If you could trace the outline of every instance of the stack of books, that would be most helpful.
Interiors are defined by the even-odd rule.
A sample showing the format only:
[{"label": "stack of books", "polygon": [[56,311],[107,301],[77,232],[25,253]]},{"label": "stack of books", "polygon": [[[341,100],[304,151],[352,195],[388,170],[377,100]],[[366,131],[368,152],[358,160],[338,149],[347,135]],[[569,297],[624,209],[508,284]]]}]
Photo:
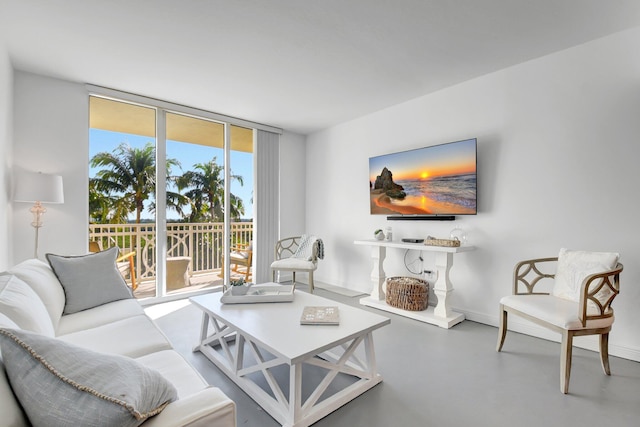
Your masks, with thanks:
[{"label": "stack of books", "polygon": [[336,306],[305,306],[300,321],[300,325],[339,325],[340,321],[338,307]]}]

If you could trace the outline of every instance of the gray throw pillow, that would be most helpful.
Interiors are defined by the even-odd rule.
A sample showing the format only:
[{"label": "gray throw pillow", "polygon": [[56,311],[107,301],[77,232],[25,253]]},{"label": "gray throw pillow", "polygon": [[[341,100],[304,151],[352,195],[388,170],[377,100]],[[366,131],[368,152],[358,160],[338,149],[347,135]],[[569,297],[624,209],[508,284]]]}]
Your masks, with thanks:
[{"label": "gray throw pillow", "polygon": [[98,353],[49,337],[20,330],[0,328],[0,348],[7,375],[14,393],[32,425],[53,427],[62,426],[138,426],[147,419],[159,413],[171,402],[177,399],[177,390],[158,372],[144,366],[128,357]]},{"label": "gray throw pillow", "polygon": [[111,302],[134,297],[116,266],[116,261],[119,251],[116,246],[107,250],[82,256],[63,256],[51,254],[45,254],[49,264],[61,283],[65,293],[65,306],[63,314],[71,314]]}]

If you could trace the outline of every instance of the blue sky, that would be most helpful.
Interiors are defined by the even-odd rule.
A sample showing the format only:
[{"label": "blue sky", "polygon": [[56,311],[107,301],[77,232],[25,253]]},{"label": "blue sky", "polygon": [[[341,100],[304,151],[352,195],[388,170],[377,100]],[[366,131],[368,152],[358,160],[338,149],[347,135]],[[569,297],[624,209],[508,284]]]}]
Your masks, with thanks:
[{"label": "blue sky", "polygon": [[[207,162],[215,156],[217,164],[222,164],[224,155],[222,149],[168,140],[167,145],[167,157],[176,159],[180,162],[182,170],[172,170],[173,175],[177,175],[191,169],[194,164]],[[253,154],[235,151],[231,151],[231,170],[233,174],[242,176],[244,183],[243,187],[235,180],[231,180],[231,192],[243,200],[245,208],[245,214],[242,218],[253,218],[252,192],[253,188]],[[90,129],[89,160],[98,152],[107,151],[112,152],[122,141],[133,147],[142,147],[149,142],[155,142],[154,138],[95,129]],[[142,218],[149,219],[154,218],[150,212],[145,211]],[[169,219],[177,218],[177,214],[171,210],[167,215]],[[90,167],[88,176],[93,177],[98,170]],[[132,219],[135,215],[130,215]]]}]

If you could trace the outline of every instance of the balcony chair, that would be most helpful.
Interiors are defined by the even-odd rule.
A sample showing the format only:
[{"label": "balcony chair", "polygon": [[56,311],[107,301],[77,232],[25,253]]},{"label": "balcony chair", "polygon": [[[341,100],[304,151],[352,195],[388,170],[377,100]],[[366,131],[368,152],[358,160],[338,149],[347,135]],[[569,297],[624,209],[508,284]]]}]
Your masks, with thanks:
[{"label": "balcony chair", "polygon": [[[131,283],[131,288],[134,292],[138,286],[136,280],[136,274],[134,258],[135,256],[135,251],[122,254],[116,259],[116,265],[118,269],[125,279],[129,278]],[[98,252],[102,251],[101,244],[97,241],[89,241],[89,252]]]},{"label": "balcony chair", "polygon": [[317,268],[318,259],[324,259],[324,246],[322,240],[314,236],[301,235],[303,236],[288,237],[278,241],[275,246],[275,261],[272,262],[271,266],[273,281],[276,282],[276,272],[281,271],[289,271],[293,272],[293,282],[294,288],[296,283],[296,272],[306,272],[309,276],[309,289],[312,294],[314,291],[313,273]]},{"label": "balcony chair", "polygon": [[[614,321],[614,315],[611,304],[619,292],[619,276],[624,266],[618,262],[619,254],[613,253],[561,250],[557,258],[544,258],[521,261],[516,266],[514,270],[513,295],[503,297],[500,301],[500,321],[497,346],[496,351],[501,352],[507,332],[507,317],[509,313],[519,316],[561,334],[560,390],[564,393],[568,393],[571,365],[573,340],[574,336],[599,335],[599,347],[602,367],[606,375],[610,375],[608,355],[608,337]],[[545,279],[552,279],[553,285],[551,292],[535,292],[533,288]],[[555,274],[550,272],[555,264]]]},{"label": "balcony chair", "polygon": [[[238,244],[230,248],[230,256],[229,260],[232,272],[235,272],[239,274],[243,274],[246,282],[250,281],[253,256],[253,241],[251,241],[247,244]],[[220,275],[223,279],[225,266],[224,259],[224,255],[222,255],[222,265]],[[237,268],[241,266],[245,268],[244,273]]]}]

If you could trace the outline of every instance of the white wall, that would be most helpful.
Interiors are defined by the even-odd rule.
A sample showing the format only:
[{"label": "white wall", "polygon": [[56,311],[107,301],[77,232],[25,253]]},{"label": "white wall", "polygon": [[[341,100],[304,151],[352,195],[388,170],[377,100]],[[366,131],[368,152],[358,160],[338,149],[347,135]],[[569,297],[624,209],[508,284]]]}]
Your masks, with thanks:
[{"label": "white wall", "polygon": [[[499,298],[510,293],[512,269],[518,260],[542,256],[556,256],[560,247],[620,252],[625,269],[621,277],[621,294],[615,302],[616,322],[610,339],[612,353],[640,361],[640,335],[637,330],[640,301],[640,248],[638,241],[639,184],[640,86],[640,29],[631,30],[500,71],[308,136],[307,141],[306,226],[325,239],[326,257],[316,272],[318,280],[364,291],[371,290],[369,248],[352,244],[355,239],[371,238],[374,229],[392,225],[395,237],[448,237],[452,227],[463,227],[478,250],[456,255],[451,276],[455,289],[451,304],[470,319],[496,325]],[[449,222],[386,221],[386,217],[369,215],[368,157],[462,139],[478,137],[479,214]],[[388,251],[387,274],[408,274],[401,262],[402,251]],[[525,323],[511,322],[517,329],[544,336],[551,336]],[[594,348],[596,341],[583,338],[575,344]],[[434,262],[426,252],[426,261]]]},{"label": "white wall", "polygon": [[13,134],[12,130],[13,112],[12,104],[13,100],[13,71],[8,56],[3,45],[0,42],[0,271],[5,270],[11,263],[10,248],[10,244],[12,236],[11,229],[11,177],[12,143]]},{"label": "white wall", "polygon": [[[14,169],[63,175],[65,203],[60,205],[45,205],[47,211],[43,218],[44,225],[40,231],[40,258],[44,260],[44,254],[48,252],[63,254],[81,254],[86,252],[88,231],[88,193],[87,189],[88,171],[88,98],[84,85],[16,71],[14,90]],[[13,263],[33,257],[34,243],[34,229],[30,225],[32,219],[28,203],[13,203]]]}]

